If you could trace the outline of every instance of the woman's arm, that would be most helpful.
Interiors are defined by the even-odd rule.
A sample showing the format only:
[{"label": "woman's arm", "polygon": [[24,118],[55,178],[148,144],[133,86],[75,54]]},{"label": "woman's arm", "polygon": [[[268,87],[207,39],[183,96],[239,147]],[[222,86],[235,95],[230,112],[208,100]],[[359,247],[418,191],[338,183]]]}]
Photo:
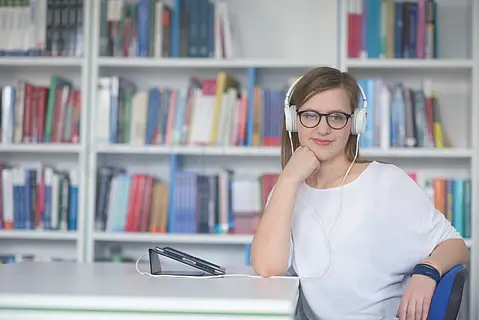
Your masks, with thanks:
[{"label": "woman's arm", "polygon": [[419,319],[427,319],[431,302],[436,288],[439,277],[432,271],[429,276],[422,267],[416,268],[416,264],[429,264],[439,271],[439,276],[442,276],[457,264],[465,264],[468,259],[468,250],[460,234],[442,212],[437,209],[431,200],[416,182],[409,178],[404,171],[399,174],[388,177],[390,181],[395,181],[388,193],[394,198],[387,200],[394,204],[394,211],[398,218],[393,221],[395,226],[405,237],[407,244],[401,254],[401,259],[405,261],[403,268],[406,275],[412,274],[404,291],[397,315],[400,320]]},{"label": "woman's arm", "polygon": [[441,276],[448,272],[451,269],[458,264],[466,264],[469,259],[469,253],[467,247],[465,243],[462,239],[447,239],[439,244],[433,251],[430,256],[423,260],[422,263],[426,263],[436,268],[440,272]]},{"label": "woman's arm", "polygon": [[[429,312],[430,306],[436,285],[436,280],[422,275],[413,275],[409,281],[404,293],[396,315],[400,320],[419,319],[427,319]],[[443,240],[432,252],[429,257],[421,261],[434,267],[439,272],[441,277],[457,264],[466,264],[468,260],[468,251],[464,241],[459,238]]]},{"label": "woman's arm", "polygon": [[254,237],[251,248],[251,259],[252,265],[257,274],[264,277],[283,275],[288,267],[288,261],[290,246],[290,237],[292,214],[297,194],[298,184],[294,179],[290,179],[285,175],[280,175],[274,188],[270,199],[264,212],[260,223]]},{"label": "woman's arm", "polygon": [[295,151],[282,172],[272,192],[271,196],[263,214],[260,224],[255,234],[251,248],[251,259],[252,265],[257,274],[264,277],[283,275],[288,267],[288,263],[290,244],[290,236],[292,221],[292,217],[299,185],[316,170],[320,167],[319,161],[313,152],[306,146],[300,146]]}]

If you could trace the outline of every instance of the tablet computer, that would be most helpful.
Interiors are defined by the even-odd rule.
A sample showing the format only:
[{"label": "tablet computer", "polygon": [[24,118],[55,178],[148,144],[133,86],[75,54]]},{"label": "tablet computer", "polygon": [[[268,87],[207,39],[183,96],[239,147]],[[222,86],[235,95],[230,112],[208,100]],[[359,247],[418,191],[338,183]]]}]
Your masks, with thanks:
[{"label": "tablet computer", "polygon": [[161,255],[172,259],[176,261],[180,262],[206,272],[212,275],[223,275],[226,273],[224,268],[216,264],[210,262],[191,255],[176,249],[169,247],[160,247],[156,246],[155,249]]},{"label": "tablet computer", "polygon": [[197,271],[193,270],[184,271],[180,271],[164,270],[161,264],[160,255],[170,258],[169,256],[162,253],[155,249],[149,248],[149,255],[150,273],[153,275],[162,275],[185,276],[199,276],[197,277],[205,276],[209,276],[210,274],[206,272],[198,270]]}]

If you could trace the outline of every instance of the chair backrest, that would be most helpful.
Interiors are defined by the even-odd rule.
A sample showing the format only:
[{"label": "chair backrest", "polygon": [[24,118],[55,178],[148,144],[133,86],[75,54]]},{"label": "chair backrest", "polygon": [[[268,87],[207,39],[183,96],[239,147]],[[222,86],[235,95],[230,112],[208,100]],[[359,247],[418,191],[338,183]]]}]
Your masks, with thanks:
[{"label": "chair backrest", "polygon": [[[457,265],[447,272],[442,278],[438,284],[432,299],[427,320],[456,320],[458,315],[462,299],[464,287],[467,279],[467,269],[462,265]],[[298,304],[297,305],[294,319],[316,319],[305,298],[300,287],[299,290]],[[294,270],[288,269],[287,275],[295,275]]]},{"label": "chair backrest", "polygon": [[461,302],[465,283],[467,279],[467,269],[462,265],[457,265],[447,272],[440,281],[437,286],[431,302],[430,309],[427,320],[456,320]]}]

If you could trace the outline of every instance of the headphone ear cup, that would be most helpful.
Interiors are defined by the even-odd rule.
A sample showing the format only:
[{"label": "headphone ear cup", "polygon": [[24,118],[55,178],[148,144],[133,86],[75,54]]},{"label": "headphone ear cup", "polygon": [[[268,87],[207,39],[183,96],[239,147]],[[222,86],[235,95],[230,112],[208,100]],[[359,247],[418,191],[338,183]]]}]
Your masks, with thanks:
[{"label": "headphone ear cup", "polygon": [[355,135],[362,134],[366,131],[367,116],[367,112],[364,108],[356,109],[352,116],[351,134]]},{"label": "headphone ear cup", "polygon": [[297,132],[296,119],[296,106],[292,105],[294,106],[286,107],[284,109],[285,117],[285,121],[286,131],[291,132]]},{"label": "headphone ear cup", "polygon": [[292,128],[291,127],[291,121],[290,116],[289,109],[286,105],[284,109],[285,123],[285,127],[287,132],[291,132]]},{"label": "headphone ear cup", "polygon": [[296,106],[294,105],[290,107],[291,121],[291,128],[292,128],[291,132],[297,132],[297,126],[296,115],[297,117],[296,110]]}]

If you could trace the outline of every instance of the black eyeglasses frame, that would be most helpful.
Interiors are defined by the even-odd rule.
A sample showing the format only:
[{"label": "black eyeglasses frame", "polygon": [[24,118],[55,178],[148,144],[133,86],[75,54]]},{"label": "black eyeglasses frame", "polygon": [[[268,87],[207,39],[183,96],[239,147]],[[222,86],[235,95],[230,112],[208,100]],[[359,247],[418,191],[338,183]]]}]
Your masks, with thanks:
[{"label": "black eyeglasses frame", "polygon": [[[346,112],[336,111],[328,113],[320,113],[316,111],[312,110],[304,110],[302,111],[298,111],[296,112],[302,125],[307,128],[313,128],[317,127],[320,123],[322,119],[323,115],[326,119],[326,121],[329,127],[334,130],[340,130],[344,128],[347,124],[349,120],[352,116],[352,114],[344,113]],[[317,124],[311,127],[304,125],[301,119],[301,115],[307,112],[312,112],[318,115],[319,116],[319,120]],[[328,117],[333,114],[341,114],[345,116],[346,120],[343,126],[339,128],[332,127],[329,122]]]}]

